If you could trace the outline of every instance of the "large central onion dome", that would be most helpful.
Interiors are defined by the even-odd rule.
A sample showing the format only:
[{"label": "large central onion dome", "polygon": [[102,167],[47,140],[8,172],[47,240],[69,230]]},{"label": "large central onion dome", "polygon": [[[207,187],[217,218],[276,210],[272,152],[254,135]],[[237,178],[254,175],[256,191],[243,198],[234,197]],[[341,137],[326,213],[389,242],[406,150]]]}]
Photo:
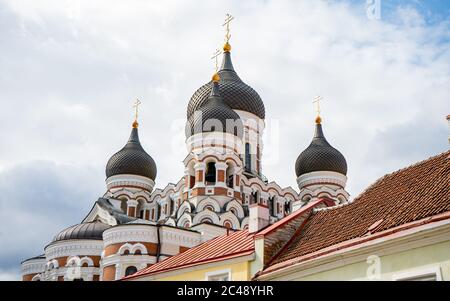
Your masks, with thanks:
[{"label": "large central onion dome", "polygon": [[318,117],[316,124],[315,133],[312,141],[308,147],[299,155],[296,161],[295,168],[297,177],[310,172],[319,171],[331,171],[346,175],[347,171],[347,164],[343,155],[336,149],[330,145],[324,136],[320,118]]},{"label": "large central onion dome", "polygon": [[106,166],[106,177],[108,178],[115,175],[128,174],[142,176],[152,179],[154,181],[156,177],[157,171],[156,165],[153,159],[143,148],[140,143],[138,133],[138,125],[136,121],[133,124],[133,128],[129,139],[126,145],[119,151],[110,158]]},{"label": "large central onion dome", "polygon": [[102,240],[102,235],[104,231],[110,227],[110,225],[103,223],[99,221],[94,221],[92,222],[83,223],[74,225],[65,229],[60,232],[54,237],[53,242],[65,240],[78,239],[87,239]]},{"label": "large central onion dome", "polygon": [[[265,119],[265,108],[261,98],[256,91],[241,80],[235,71],[232,64],[230,51],[230,47],[224,47],[224,53],[221,67],[218,73],[220,77],[220,94],[222,95],[224,102],[234,110],[240,110],[252,113],[262,119]],[[197,110],[207,102],[212,87],[212,82],[209,82],[201,87],[194,93],[189,102],[187,110],[187,118],[191,117],[194,113]]]},{"label": "large central onion dome", "polygon": [[214,74],[212,82],[212,86],[207,101],[204,105],[197,109],[195,113],[189,117],[186,126],[186,137],[188,138],[195,134],[206,132],[215,132],[219,131],[228,133],[239,137],[243,137],[243,125],[239,115],[228,106],[224,101],[220,93],[220,87],[219,83],[220,77],[218,74]]}]

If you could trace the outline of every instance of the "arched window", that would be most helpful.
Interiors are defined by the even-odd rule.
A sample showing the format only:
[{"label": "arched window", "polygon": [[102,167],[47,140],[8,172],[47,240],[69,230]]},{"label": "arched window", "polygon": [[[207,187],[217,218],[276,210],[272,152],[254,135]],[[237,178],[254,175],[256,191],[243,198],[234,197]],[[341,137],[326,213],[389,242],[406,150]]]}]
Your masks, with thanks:
[{"label": "arched window", "polygon": [[234,165],[233,165],[230,163],[227,164],[226,177],[226,181],[227,187],[232,188],[234,187],[234,174],[235,172]]},{"label": "arched window", "polygon": [[247,143],[245,145],[245,169],[247,172],[251,172],[251,158],[250,149],[250,145],[251,144]]},{"label": "arched window", "polygon": [[231,229],[232,227],[232,225],[230,221],[226,220],[223,225],[224,225],[224,227],[228,228],[226,229]]},{"label": "arched window", "polygon": [[205,180],[207,184],[215,184],[216,180],[216,171],[215,162],[211,162],[207,164]]},{"label": "arched window", "polygon": [[274,212],[274,196],[270,197],[269,197],[268,201],[269,213],[270,216],[274,216],[275,215]]},{"label": "arched window", "polygon": [[212,205],[207,205],[204,207],[204,211],[205,210],[213,211],[214,213],[214,209]]},{"label": "arched window", "polygon": [[137,249],[139,250],[136,250],[134,254],[137,255],[141,255],[141,253],[142,255],[141,250]]},{"label": "arched window", "polygon": [[123,196],[119,196],[118,198],[121,202],[121,209],[125,214],[127,211],[127,205],[128,207],[127,203],[128,199],[127,196],[121,195]]},{"label": "arched window", "polygon": [[258,191],[254,191],[256,192],[252,192],[251,195],[251,199],[250,204],[258,203]]},{"label": "arched window", "polygon": [[291,213],[291,202],[289,201],[287,201],[284,206],[284,210],[286,215]]},{"label": "arched window", "polygon": [[170,202],[170,215],[173,215],[175,212],[175,202],[171,197]]},{"label": "arched window", "polygon": [[134,266],[130,266],[128,267],[127,267],[125,272],[125,276],[128,276],[133,274],[137,272],[137,268]]},{"label": "arched window", "polygon": [[123,253],[123,255],[129,255],[130,253],[130,251],[129,250],[125,250]]},{"label": "arched window", "polygon": [[212,224],[213,224],[212,220],[209,218],[203,218],[201,221],[201,223]]}]

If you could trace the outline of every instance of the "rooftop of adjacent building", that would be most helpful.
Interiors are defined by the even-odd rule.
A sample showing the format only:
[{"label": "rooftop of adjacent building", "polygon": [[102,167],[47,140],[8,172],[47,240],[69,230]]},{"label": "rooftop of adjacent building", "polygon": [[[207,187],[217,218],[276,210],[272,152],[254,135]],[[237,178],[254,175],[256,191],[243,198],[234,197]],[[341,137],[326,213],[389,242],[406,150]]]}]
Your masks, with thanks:
[{"label": "rooftop of adjacent building", "polygon": [[[446,218],[450,218],[450,192],[448,188],[448,183],[450,151],[443,153],[384,176],[371,185],[350,203],[343,206],[338,206],[315,210],[320,205],[332,206],[326,199],[320,199],[302,208],[274,224],[254,234],[249,234],[247,230],[243,230],[216,238],[140,271],[126,279],[153,275],[179,269],[246,255],[254,252],[254,238],[269,236],[279,231],[290,233],[290,238],[273,254],[266,267],[259,275],[273,271],[289,265],[296,259],[345,242],[408,225],[416,226],[431,220],[431,218],[445,214]],[[295,229],[286,229],[293,225],[297,225]]]}]

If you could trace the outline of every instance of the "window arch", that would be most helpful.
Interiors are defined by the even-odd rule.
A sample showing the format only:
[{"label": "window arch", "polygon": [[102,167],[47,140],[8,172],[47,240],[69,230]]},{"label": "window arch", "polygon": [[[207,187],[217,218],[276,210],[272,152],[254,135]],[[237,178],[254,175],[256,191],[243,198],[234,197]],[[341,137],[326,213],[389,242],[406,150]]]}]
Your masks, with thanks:
[{"label": "window arch", "polygon": [[229,162],[227,162],[226,177],[226,183],[227,187],[232,188],[234,187],[234,180],[235,168],[233,163]]},{"label": "window arch", "polygon": [[228,229],[232,229],[232,223],[230,221],[226,220],[223,225],[225,227]]},{"label": "window arch", "polygon": [[125,271],[125,276],[128,276],[133,274],[137,272],[137,268],[134,266],[128,266]]},{"label": "window arch", "polygon": [[213,224],[212,220],[209,218],[203,218],[201,221],[201,223]]}]

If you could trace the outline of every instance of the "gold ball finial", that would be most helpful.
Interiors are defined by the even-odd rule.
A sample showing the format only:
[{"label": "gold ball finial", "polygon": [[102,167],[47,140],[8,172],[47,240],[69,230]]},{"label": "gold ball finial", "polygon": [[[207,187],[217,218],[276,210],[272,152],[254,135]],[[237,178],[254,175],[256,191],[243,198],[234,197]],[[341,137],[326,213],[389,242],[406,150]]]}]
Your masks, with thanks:
[{"label": "gold ball finial", "polygon": [[132,125],[133,128],[138,128],[139,122],[138,124],[137,120],[135,120]]},{"label": "gold ball finial", "polygon": [[231,50],[231,45],[227,42],[226,42],[223,47],[223,51],[226,52],[230,52]]},{"label": "gold ball finial", "polygon": [[320,116],[317,116],[315,120],[316,125],[317,124],[321,124],[322,120]]},{"label": "gold ball finial", "polygon": [[212,81],[215,82],[219,82],[220,78],[219,74],[216,72],[212,77]]}]

